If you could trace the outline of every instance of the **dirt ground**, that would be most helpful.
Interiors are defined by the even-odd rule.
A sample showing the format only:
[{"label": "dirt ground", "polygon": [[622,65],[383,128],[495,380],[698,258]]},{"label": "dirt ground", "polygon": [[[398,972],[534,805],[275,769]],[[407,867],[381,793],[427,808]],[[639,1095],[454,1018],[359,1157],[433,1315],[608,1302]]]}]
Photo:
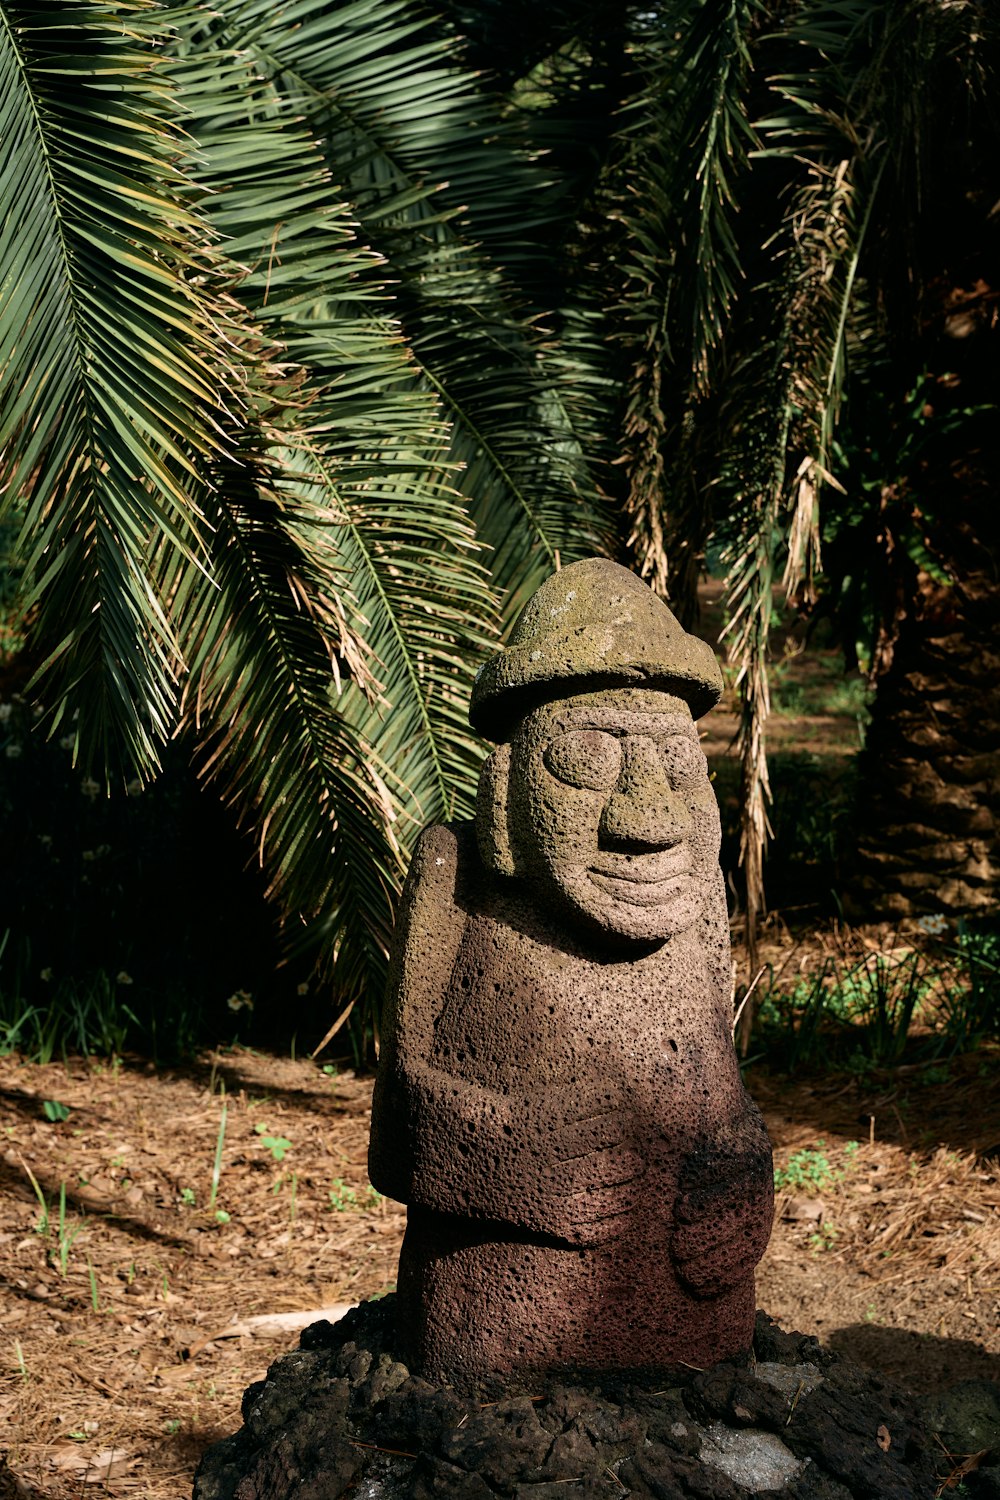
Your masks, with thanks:
[{"label": "dirt ground", "polygon": [[[0,1172],[0,1271],[5,1293],[0,1314],[0,1445],[9,1466],[0,1472],[0,1494],[63,1500],[102,1493],[170,1500],[186,1496],[203,1447],[238,1427],[241,1391],[298,1340],[293,1328],[272,1332],[252,1318],[355,1302],[393,1287],[403,1211],[371,1193],[365,1173],[371,1080],[324,1072],[319,1065],[234,1050],[213,1054],[187,1070],[158,1074],[140,1061],[38,1065],[0,1058]],[[998,1053],[980,1052],[952,1065],[947,1083],[917,1069],[887,1077],[781,1080],[759,1072],[748,1081],[766,1113],[779,1168],[803,1179],[780,1192],[774,1236],[760,1271],[758,1301],[787,1327],[804,1330],[920,1389],[971,1376],[1000,1377],[1000,1106]]]}]

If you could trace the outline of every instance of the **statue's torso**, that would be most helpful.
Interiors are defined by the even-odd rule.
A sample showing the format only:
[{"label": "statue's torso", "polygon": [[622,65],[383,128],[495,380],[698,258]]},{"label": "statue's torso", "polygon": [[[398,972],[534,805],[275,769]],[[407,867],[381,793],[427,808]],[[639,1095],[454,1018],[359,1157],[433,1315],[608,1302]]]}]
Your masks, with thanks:
[{"label": "statue's torso", "polygon": [[443,1072],[515,1098],[526,1089],[612,1089],[633,1116],[644,1146],[653,1158],[664,1156],[673,1163],[730,1117],[744,1093],[726,1024],[727,1000],[698,945],[682,936],[639,956],[627,952],[611,960],[588,955],[584,947],[558,948],[536,927],[527,931],[522,904],[500,896],[468,914],[435,1026],[429,1061]]},{"label": "statue's torso", "polygon": [[[754,1312],[752,1271],[770,1227],[770,1153],[762,1122],[743,1089],[729,1031],[728,924],[720,890],[693,927],[656,946],[601,951],[535,907],[525,887],[483,874],[469,829],[436,828],[427,834],[406,909],[407,937],[397,951],[392,1018],[373,1118],[373,1181],[411,1204],[398,1281],[403,1312],[421,1368],[446,1371],[668,1364],[673,1358],[715,1358],[719,1348],[746,1344]],[[395,1190],[391,1173],[401,1152],[409,1162]]]}]

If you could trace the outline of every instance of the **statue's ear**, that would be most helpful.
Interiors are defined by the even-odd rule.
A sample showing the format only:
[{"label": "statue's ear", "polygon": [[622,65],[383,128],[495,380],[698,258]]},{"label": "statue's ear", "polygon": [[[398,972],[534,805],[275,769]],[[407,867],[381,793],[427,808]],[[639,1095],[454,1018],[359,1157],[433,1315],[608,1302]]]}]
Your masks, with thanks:
[{"label": "statue's ear", "polygon": [[482,767],[478,785],[475,823],[480,854],[485,865],[494,872],[510,876],[515,875],[515,862],[509,832],[509,804],[511,744],[500,744],[492,753]]}]

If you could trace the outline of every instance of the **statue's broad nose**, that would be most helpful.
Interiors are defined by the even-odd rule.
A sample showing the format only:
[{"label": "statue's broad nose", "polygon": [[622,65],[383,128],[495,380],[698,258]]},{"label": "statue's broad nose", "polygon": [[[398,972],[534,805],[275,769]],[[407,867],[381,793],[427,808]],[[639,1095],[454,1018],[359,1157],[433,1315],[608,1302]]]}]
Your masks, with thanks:
[{"label": "statue's broad nose", "polygon": [[690,815],[683,801],[671,787],[654,741],[644,737],[630,737],[623,742],[623,763],[617,785],[606,803],[599,826],[600,836],[612,842],[644,845],[648,847],[667,847],[680,841],[690,831]]}]

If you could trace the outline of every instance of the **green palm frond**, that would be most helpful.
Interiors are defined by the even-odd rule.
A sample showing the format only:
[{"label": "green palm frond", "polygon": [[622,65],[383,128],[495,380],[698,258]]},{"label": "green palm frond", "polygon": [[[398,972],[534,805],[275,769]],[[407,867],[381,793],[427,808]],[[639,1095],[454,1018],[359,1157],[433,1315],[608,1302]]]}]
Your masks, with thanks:
[{"label": "green palm frond", "polygon": [[[242,50],[229,50],[211,32],[180,39],[176,67],[198,153],[206,213],[231,264],[232,296],[239,308],[231,337],[247,352],[252,385],[272,393],[239,460],[219,473],[211,502],[213,567],[220,591],[206,610],[204,591],[188,578],[189,609],[181,614],[193,672],[188,702],[211,746],[205,765],[245,821],[258,830],[261,857],[286,908],[303,916],[335,961],[334,982],[341,997],[365,996],[369,1013],[380,1000],[388,926],[410,844],[420,823],[469,811],[480,754],[466,720],[473,661],[497,641],[491,589],[465,512],[450,490],[444,456],[447,433],[388,303],[381,258],[362,244],[349,211],[335,194],[323,152]],[[232,126],[225,105],[241,98],[255,124]],[[241,659],[256,662],[253,674],[233,671]]]},{"label": "green palm frond", "polygon": [[[532,593],[557,566],[614,548],[613,522],[587,472],[575,422],[551,374],[524,347],[523,336],[506,323],[477,327],[474,338],[442,318],[434,329],[424,323],[423,336],[414,342],[427,381],[438,393],[453,429],[448,455],[480,542],[485,546],[494,588],[502,601],[504,627],[509,626]],[[578,396],[585,397],[588,371],[584,370]]]},{"label": "green palm frond", "polygon": [[415,505],[408,516],[401,515],[398,491],[389,494],[374,486],[344,487],[338,491],[345,510],[344,524],[336,528],[337,554],[351,570],[359,606],[371,622],[369,639],[379,670],[381,693],[369,701],[354,693],[346,706],[352,722],[373,747],[401,814],[399,838],[408,851],[421,827],[429,821],[471,816],[482,749],[468,726],[468,700],[474,663],[498,643],[487,571],[477,562],[475,536],[460,507],[441,498],[432,511]]},{"label": "green palm frond", "polygon": [[80,719],[81,752],[95,767],[150,774],[172,723],[179,659],[173,628],[147,579],[151,537],[164,536],[177,551],[194,557],[202,550],[200,519],[179,477],[219,446],[210,417],[230,382],[204,303],[188,285],[205,232],[188,207],[189,187],[177,164],[182,153],[170,83],[150,62],[157,36],[155,8],[138,2],[111,6],[91,0],[24,6],[5,2],[0,9],[0,128],[5,144],[0,187],[7,210],[0,233],[0,449],[4,454],[5,505],[23,518],[19,549],[31,601],[42,605],[40,637],[48,696],[57,703],[56,722],[85,683],[89,710]]},{"label": "green palm frond", "polygon": [[746,198],[751,153],[758,142],[751,122],[752,40],[763,15],[760,0],[705,0],[701,5],[667,5],[644,28],[641,53],[647,78],[627,129],[628,193],[621,210],[629,247],[625,318],[633,356],[625,424],[630,543],[641,573],[690,618],[702,551],[710,529],[710,495],[699,450],[699,437],[716,417],[718,387],[725,381],[725,347],[744,271],[738,220]]},{"label": "green palm frond", "polygon": [[302,0],[277,16],[263,0],[230,0],[191,44],[200,48],[221,47],[252,60],[255,76],[266,81],[274,109],[305,120],[320,144],[333,180],[350,205],[362,238],[378,250],[393,288],[393,303],[414,360],[415,385],[433,393],[452,433],[447,458],[483,544],[491,550],[493,580],[509,618],[554,563],[613,546],[611,524],[589,473],[575,428],[573,384],[548,363],[544,338],[521,308],[507,274],[522,252],[520,229],[544,214],[543,178],[529,166],[513,133],[455,62],[453,45],[416,19],[411,5],[363,0],[333,9],[322,0]]},{"label": "green palm frond", "polygon": [[[768,706],[766,651],[774,582],[783,556],[785,594],[810,598],[820,565],[820,495],[840,489],[832,456],[837,423],[854,366],[864,370],[873,350],[884,351],[887,326],[903,350],[916,331],[921,272],[915,250],[921,231],[923,177],[931,166],[947,100],[987,95],[983,32],[998,32],[973,5],[942,6],[911,0],[874,7],[852,0],[807,0],[769,43],[796,63],[796,71],[775,73],[771,111],[755,125],[760,144],[755,161],[784,169],[784,183],[763,245],[767,275],[759,273],[731,339],[735,356],[721,416],[734,437],[723,448],[724,510],[735,533],[728,586],[731,650],[741,690],[742,836],[750,939],[763,901],[763,854],[769,832],[766,811],[768,782],[764,735]],[[975,88],[968,89],[967,65],[974,59]],[[902,319],[891,303],[910,304]]]},{"label": "green palm frond", "polygon": [[279,435],[247,423],[207,502],[217,589],[209,594],[190,573],[178,580],[174,596],[192,667],[188,713],[198,736],[197,764],[254,833],[259,857],[286,912],[326,923],[339,995],[354,1000],[381,983],[393,901],[401,876],[401,855],[389,831],[395,810],[374,766],[371,750],[356,734],[334,700],[338,650],[348,638],[337,602],[324,594],[330,571],[322,554],[305,539],[314,517],[287,494],[287,456],[269,462],[268,451]]},{"label": "green palm frond", "polygon": [[[10,211],[0,229],[0,441],[4,454],[4,516],[22,526],[18,557],[37,608],[52,718],[81,703],[82,752],[148,776],[177,720],[201,737],[200,762],[253,833],[276,897],[330,946],[340,993],[376,1001],[392,902],[418,825],[470,812],[480,751],[465,722],[472,671],[544,576],[560,562],[627,544],[641,571],[688,621],[709,541],[727,545],[730,651],[740,685],[747,913],[760,914],[767,828],[767,638],[776,592],[803,598],[819,580],[821,520],[837,503],[840,411],[863,431],[859,375],[892,367],[901,392],[917,387],[929,206],[954,160],[988,155],[1000,63],[1000,11],[972,0],[792,0],[668,0],[656,7],[557,0],[530,35],[515,33],[526,6],[450,4],[436,17],[418,0],[186,0],[170,11],[142,0],[34,4],[0,0],[0,123],[7,146],[0,181]],[[488,83],[473,72],[499,28],[508,28]]]},{"label": "green palm frond", "polygon": [[677,166],[670,193],[679,211],[686,257],[699,271],[688,308],[691,325],[689,348],[697,389],[704,393],[709,379],[712,355],[725,334],[744,269],[734,221],[744,195],[740,176],[747,170],[750,153],[757,144],[748,109],[748,90],[751,72],[750,38],[762,15],[762,0],[705,0],[696,10],[692,23],[682,28],[683,40],[675,63],[680,83],[672,113],[671,147],[676,154]]},{"label": "green palm frond", "polygon": [[423,234],[439,247],[463,238],[469,253],[475,243],[484,247],[495,263],[515,262],[523,233],[548,215],[543,192],[546,177],[527,159],[513,124],[504,121],[483,93],[475,76],[460,66],[458,50],[410,0],[357,0],[332,6],[321,0],[300,0],[278,13],[260,0],[231,0],[220,10],[231,35],[254,56],[262,74],[274,82],[286,104],[317,127],[336,180],[348,194],[358,216],[402,264],[408,250],[426,264],[428,250],[417,245]]},{"label": "green palm frond", "polygon": [[[905,344],[916,332],[916,310],[922,278],[917,252],[927,175],[933,164],[932,142],[946,129],[950,150],[962,149],[962,137],[950,137],[956,101],[970,131],[975,107],[990,109],[990,60],[995,78],[999,26],[970,3],[943,6],[912,0],[871,7],[852,0],[813,0],[801,8],[787,32],[799,65],[796,73],[779,75],[772,86],[781,106],[759,124],[764,155],[791,164],[795,174],[786,222],[776,236],[777,254],[791,255],[801,269],[799,284],[788,311],[797,404],[788,453],[798,491],[789,533],[785,586],[793,593],[804,578],[808,592],[819,558],[819,496],[824,485],[837,485],[830,453],[851,363],[863,362],[887,325],[886,301],[910,303],[893,336]],[[882,306],[867,290],[875,284],[881,288]]]}]

